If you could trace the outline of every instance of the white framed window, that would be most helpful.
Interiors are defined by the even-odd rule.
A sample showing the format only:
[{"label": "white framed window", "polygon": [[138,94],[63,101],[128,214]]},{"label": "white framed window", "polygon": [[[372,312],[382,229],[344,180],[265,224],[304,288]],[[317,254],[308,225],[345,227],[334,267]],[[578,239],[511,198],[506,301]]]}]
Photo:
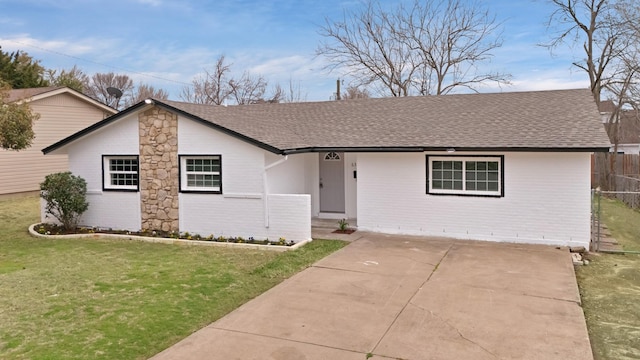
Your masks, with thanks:
[{"label": "white framed window", "polygon": [[139,191],[139,160],[137,155],[103,155],[103,190]]},{"label": "white framed window", "polygon": [[221,155],[180,155],[180,190],[183,192],[193,192],[222,193]]},{"label": "white framed window", "polygon": [[427,168],[427,194],[485,196],[493,196],[500,197],[504,196],[503,156],[426,156]]}]

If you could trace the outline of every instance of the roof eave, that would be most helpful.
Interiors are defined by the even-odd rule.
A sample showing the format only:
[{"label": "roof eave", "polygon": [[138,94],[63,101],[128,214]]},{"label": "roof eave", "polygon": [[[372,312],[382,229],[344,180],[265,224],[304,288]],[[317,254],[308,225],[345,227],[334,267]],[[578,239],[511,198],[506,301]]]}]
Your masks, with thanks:
[{"label": "roof eave", "polygon": [[312,147],[285,149],[282,153],[288,155],[304,153],[311,153],[332,151],[341,152],[609,152],[610,145],[579,147],[511,147],[507,146],[503,147],[433,147],[426,146],[422,147],[396,147],[376,146],[354,147]]},{"label": "roof eave", "polygon": [[80,100],[88,103],[102,110],[111,114],[116,114],[118,110],[110,107],[107,105],[88,96],[68,87],[58,87],[32,96],[27,98],[21,99],[16,100],[17,103],[26,102],[31,102],[43,99],[60,94],[67,93],[78,98]]}]

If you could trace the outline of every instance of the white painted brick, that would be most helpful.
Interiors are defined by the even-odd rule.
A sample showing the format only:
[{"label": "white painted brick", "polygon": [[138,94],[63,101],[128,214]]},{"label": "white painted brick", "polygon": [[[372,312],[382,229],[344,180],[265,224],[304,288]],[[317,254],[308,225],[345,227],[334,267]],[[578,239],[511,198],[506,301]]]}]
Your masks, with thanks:
[{"label": "white painted brick", "polygon": [[416,234],[471,239],[580,246],[588,246],[590,230],[590,192],[589,185],[590,162],[588,153],[505,153],[505,196],[501,198],[426,195],[426,168],[425,154],[358,154],[358,228],[366,230],[405,234]]},{"label": "white painted brick", "polygon": [[[272,163],[282,158],[242,141],[196,123],[180,116],[178,127],[178,154],[183,155],[220,154],[222,158],[223,194],[179,193],[180,230],[203,235],[227,236],[276,240],[281,237],[298,242],[311,239],[310,211],[311,204],[310,195],[302,195],[307,185],[305,155],[293,155],[285,162],[268,170],[270,192],[281,192],[295,195],[270,195],[268,201],[268,222],[265,218],[265,202],[263,177],[265,172],[265,163]],[[87,179],[89,208],[82,218],[81,225],[95,226],[136,231],[140,229],[140,196],[138,192],[124,192],[102,191],[102,155],[139,154],[139,146],[137,114],[118,121],[83,138],[69,146],[70,171]]]},{"label": "white painted brick", "polygon": [[257,147],[208,127],[204,126],[184,117],[178,116],[178,155],[207,155],[220,154],[222,158],[222,185],[224,193],[261,193],[263,188],[264,155],[265,151]]},{"label": "white painted brick", "polygon": [[[69,155],[69,168],[71,172],[84,178],[87,182],[89,208],[83,215],[80,220],[81,225],[102,227],[136,231],[141,229],[140,216],[140,197],[138,192],[124,192],[102,191],[102,155],[134,155],[139,153],[139,146],[137,114],[126,119],[122,119],[90,134],[69,145],[68,151]],[[42,216],[44,221],[44,212]]]},{"label": "white painted brick", "polygon": [[311,239],[311,219],[309,215],[311,210],[311,200],[310,195],[297,194],[299,195],[269,195],[269,225],[268,234],[270,239],[277,239],[281,237],[297,242]]},{"label": "white painted brick", "polygon": [[[269,228],[265,220],[264,185],[263,178],[266,165],[279,161],[282,157],[267,152],[252,145],[196,123],[188,119],[179,118],[178,133],[179,154],[222,154],[223,194],[180,193],[180,229],[206,236],[213,234],[217,236],[240,236],[248,238],[277,240],[280,236],[289,240],[298,241],[310,239],[310,196],[300,195],[283,196],[269,195]],[[303,192],[305,187],[304,155],[291,155],[284,162],[267,170],[269,193],[280,193],[295,194]],[[289,203],[293,208],[286,208]]]},{"label": "white painted brick", "polygon": [[[268,192],[271,194],[302,194],[306,193],[306,177],[305,168],[306,154],[297,154],[288,156],[286,161],[272,167],[267,171],[268,181]],[[267,166],[276,162],[282,160],[283,156],[277,155],[271,153],[265,152],[265,163]]]},{"label": "white painted brick", "polygon": [[[357,211],[359,229],[392,233],[425,235],[498,241],[521,242],[581,246],[588,247],[590,224],[589,218],[590,202],[589,180],[590,162],[588,153],[506,153],[482,155],[504,155],[505,183],[505,198],[426,195],[425,153],[362,153],[347,155],[346,177],[347,201],[358,205],[348,205],[348,212]],[[317,212],[318,153],[290,155],[288,160],[266,171],[269,198],[264,195],[265,166],[283,158],[180,116],[178,126],[179,154],[222,154],[223,194],[204,194],[180,193],[180,230],[194,233],[274,239],[281,237],[296,241],[310,239],[310,214]],[[138,154],[137,117],[118,121],[70,145],[70,170],[88,180],[90,208],[82,220],[83,224],[132,230],[140,229],[139,193],[132,192],[102,192],[102,154]],[[357,159],[358,180],[352,180],[352,172]],[[265,211],[265,199],[269,206]]]}]

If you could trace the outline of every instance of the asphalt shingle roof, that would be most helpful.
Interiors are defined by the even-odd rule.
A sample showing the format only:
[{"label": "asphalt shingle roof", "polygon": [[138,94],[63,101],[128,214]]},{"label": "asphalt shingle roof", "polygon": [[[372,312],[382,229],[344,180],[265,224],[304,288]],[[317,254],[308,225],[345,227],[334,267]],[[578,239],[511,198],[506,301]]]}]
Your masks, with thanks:
[{"label": "asphalt shingle roof", "polygon": [[615,141],[614,136],[614,127],[617,126],[618,144],[636,144],[640,143],[640,113],[636,110],[624,110],[620,113],[618,122],[613,124],[607,123],[604,124],[605,128],[609,134],[612,143]]},{"label": "asphalt shingle roof", "polygon": [[62,88],[62,86],[52,86],[48,87],[31,88],[19,89],[13,89],[9,91],[9,95],[6,101],[9,102],[13,102],[19,100],[27,99],[32,97]]},{"label": "asphalt shingle roof", "polygon": [[318,148],[370,148],[479,149],[550,149],[569,150],[604,149],[610,146],[609,139],[600,119],[599,112],[588,89],[502,93],[367,99],[341,101],[227,106],[202,105],[164,100],[156,101],[231,131],[284,151]]}]

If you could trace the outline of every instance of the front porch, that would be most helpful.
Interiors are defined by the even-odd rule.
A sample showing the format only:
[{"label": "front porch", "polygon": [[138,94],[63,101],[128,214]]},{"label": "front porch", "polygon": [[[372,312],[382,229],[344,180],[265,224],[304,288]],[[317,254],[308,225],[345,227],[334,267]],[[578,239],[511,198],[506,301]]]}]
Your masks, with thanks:
[{"label": "front porch", "polygon": [[[331,219],[315,217],[312,217],[311,222],[311,233],[313,239],[335,239],[349,241],[353,241],[358,239],[363,235],[357,231],[351,234],[337,233],[333,232],[339,228],[338,219]],[[349,218],[347,220],[349,229],[357,229],[357,218]]]}]

